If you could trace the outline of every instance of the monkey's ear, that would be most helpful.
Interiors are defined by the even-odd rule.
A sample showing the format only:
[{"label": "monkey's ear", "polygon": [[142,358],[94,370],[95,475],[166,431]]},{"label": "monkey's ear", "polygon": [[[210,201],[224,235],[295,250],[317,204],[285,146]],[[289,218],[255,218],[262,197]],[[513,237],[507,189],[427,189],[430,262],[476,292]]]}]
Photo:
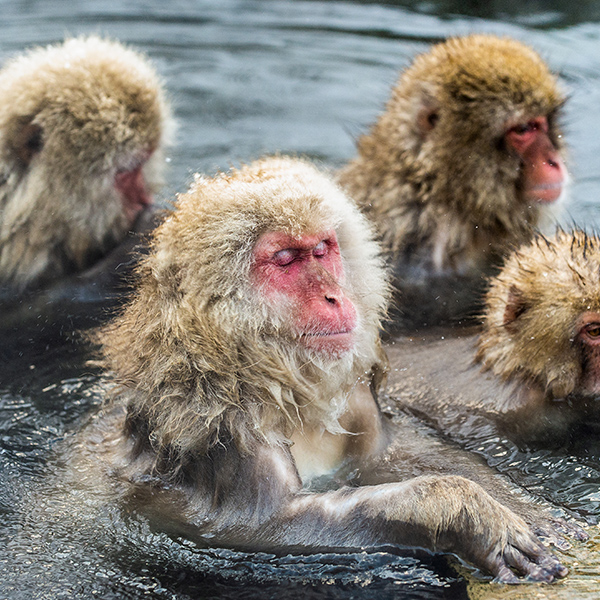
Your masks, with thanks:
[{"label": "monkey's ear", "polygon": [[503,318],[503,325],[511,333],[515,331],[518,327],[516,322],[519,317],[529,309],[529,305],[526,301],[523,293],[514,283],[509,290],[508,296]]},{"label": "monkey's ear", "polygon": [[428,109],[422,108],[417,117],[417,125],[419,129],[423,136],[425,136],[434,128],[437,123],[439,119],[439,115],[437,111],[432,109]]},{"label": "monkey's ear", "polygon": [[416,117],[416,121],[417,127],[422,136],[425,137],[436,126],[439,119],[439,106],[435,99],[428,93],[423,93],[418,111]]},{"label": "monkey's ear", "polygon": [[29,165],[33,157],[42,150],[44,142],[43,137],[43,128],[39,125],[29,121],[20,125],[15,132],[12,138],[12,146],[14,151],[17,156],[25,165]]}]

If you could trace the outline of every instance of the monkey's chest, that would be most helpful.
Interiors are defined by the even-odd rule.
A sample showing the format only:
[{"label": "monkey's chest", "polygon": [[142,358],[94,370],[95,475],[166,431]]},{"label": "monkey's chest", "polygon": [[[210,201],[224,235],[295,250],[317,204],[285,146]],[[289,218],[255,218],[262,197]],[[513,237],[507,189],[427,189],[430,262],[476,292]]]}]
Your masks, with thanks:
[{"label": "monkey's chest", "polygon": [[332,434],[324,430],[296,431],[292,438],[293,443],[291,450],[300,477],[304,484],[315,478],[328,475],[339,469],[347,455],[348,436],[340,434]]}]

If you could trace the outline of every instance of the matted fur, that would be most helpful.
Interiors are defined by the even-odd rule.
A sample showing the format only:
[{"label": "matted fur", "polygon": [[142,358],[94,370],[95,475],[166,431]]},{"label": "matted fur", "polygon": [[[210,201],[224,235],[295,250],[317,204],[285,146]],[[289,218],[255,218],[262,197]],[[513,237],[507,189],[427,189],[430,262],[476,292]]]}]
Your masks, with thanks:
[{"label": "matted fur", "polygon": [[[130,414],[139,415],[149,426],[149,436],[157,451],[168,449],[179,454],[206,450],[223,436],[232,437],[242,452],[253,437],[269,443],[287,443],[287,434],[304,423],[321,423],[332,432],[341,431],[337,420],[346,407],[347,397],[358,381],[369,378],[373,367],[380,363],[378,336],[380,318],[386,306],[388,288],[377,245],[364,217],[329,179],[303,161],[282,157],[266,159],[211,179],[197,175],[188,193],[179,196],[176,210],[155,232],[151,253],[140,266],[138,290],[122,315],[100,333],[105,362],[125,389]],[[319,232],[336,229],[345,273],[345,292],[358,308],[359,322],[355,350],[337,359],[326,360],[299,345],[279,307],[269,306],[248,283],[253,249],[261,234],[270,231],[284,231],[294,236]]]},{"label": "matted fur", "polygon": [[495,374],[505,379],[514,376],[537,382],[555,398],[565,397],[574,390],[581,378],[581,349],[576,337],[581,325],[580,316],[587,311],[600,312],[600,238],[581,231],[570,233],[559,231],[553,238],[537,235],[532,243],[513,253],[498,276],[493,280],[488,294],[484,329],[479,340],[477,359]]},{"label": "matted fur", "polygon": [[[520,123],[541,115],[550,115],[552,141],[559,150],[563,146],[560,137],[556,135],[556,113],[565,100],[555,78],[537,53],[519,41],[488,35],[473,35],[450,39],[416,58],[411,66],[403,72],[382,114],[369,133],[358,139],[358,155],[341,173],[339,179],[342,185],[376,224],[386,248],[394,257],[427,245],[431,257],[437,245],[443,247],[432,260],[438,269],[475,266],[478,270],[498,249],[530,239],[532,226],[540,225],[544,219],[552,221],[551,207],[525,202],[516,186],[520,171],[520,158],[505,151],[501,142],[508,122]],[[430,110],[436,114],[437,121],[430,131],[424,132],[422,123]]]},{"label": "matted fur", "polygon": [[[8,62],[0,72],[0,281],[20,289],[48,278],[60,277],[65,269],[81,269],[90,255],[101,253],[124,237],[130,225],[124,213],[121,198],[115,187],[115,175],[118,170],[131,170],[144,162],[155,151],[143,170],[149,189],[155,188],[162,181],[162,147],[172,128],[170,115],[160,81],[153,67],[144,56],[115,42],[93,36],[68,40],[62,44],[35,49]],[[40,129],[43,147],[28,161],[22,159],[23,131],[32,126]]]}]

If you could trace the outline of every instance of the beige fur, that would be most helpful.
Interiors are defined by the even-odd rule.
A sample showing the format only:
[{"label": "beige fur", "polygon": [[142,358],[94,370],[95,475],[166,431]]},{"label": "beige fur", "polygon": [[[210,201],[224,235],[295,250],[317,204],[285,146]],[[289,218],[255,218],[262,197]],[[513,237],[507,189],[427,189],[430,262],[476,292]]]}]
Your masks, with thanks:
[{"label": "beige fur", "polygon": [[581,324],[580,317],[586,312],[600,312],[600,239],[580,231],[569,233],[560,231],[552,238],[537,236],[532,243],[513,253],[498,277],[494,279],[487,296],[487,307],[484,328],[479,340],[477,357],[485,367],[503,379],[517,378],[539,384],[551,397],[562,398],[575,391],[581,381],[582,361],[576,337]]},{"label": "beige fur", "polygon": [[[232,432],[241,451],[247,449],[249,440],[257,438],[268,443],[286,443],[294,427],[323,423],[330,432],[341,432],[338,420],[357,381],[369,381],[373,365],[380,363],[378,338],[379,320],[386,303],[387,285],[378,252],[365,220],[333,183],[306,163],[285,158],[271,158],[211,179],[197,176],[189,192],[180,196],[176,211],[157,229],[151,254],[141,266],[139,291],[121,316],[100,335],[107,364],[116,374],[117,379],[133,391],[129,406],[150,422],[150,437],[159,447],[175,448],[180,452],[202,451],[218,442],[221,428]],[[326,360],[300,349],[285,321],[248,287],[253,248],[262,232],[279,229],[293,235],[320,231],[335,226],[347,275],[345,291],[358,308],[361,318],[355,350],[339,360]]]},{"label": "beige fur", "polygon": [[[61,276],[65,271],[82,269],[91,256],[101,254],[124,237],[131,224],[125,216],[120,197],[114,186],[114,177],[118,170],[129,170],[143,163],[153,154],[142,170],[151,189],[161,183],[162,147],[172,128],[171,119],[159,78],[148,60],[140,54],[115,42],[92,36],[68,40],[62,44],[35,49],[8,62],[0,72],[0,282],[19,289]],[[31,150],[28,131],[41,130],[42,148]]]},{"label": "beige fur", "polygon": [[[389,543],[424,547],[436,551],[452,551],[505,581],[519,581],[515,572],[545,582],[566,575],[566,570],[540,543],[523,520],[470,479],[446,474],[457,465],[435,446],[435,459],[420,462],[432,446],[412,427],[400,431],[381,413],[375,397],[387,364],[379,344],[379,321],[387,301],[388,285],[374,235],[365,218],[332,181],[301,160],[270,158],[211,179],[198,176],[188,193],[180,195],[176,211],[156,230],[150,253],[140,266],[137,290],[122,315],[98,333],[106,365],[119,385],[114,398],[79,436],[78,472],[99,472],[98,482],[108,481],[129,509],[155,515],[161,527],[172,528],[172,534],[212,545],[270,551],[371,547]],[[256,272],[275,265],[263,261],[259,250],[263,234],[328,235],[334,227],[343,265],[337,275],[323,267],[318,276],[297,281],[311,288],[317,279],[330,277],[343,287],[343,300],[353,303],[359,318],[353,348],[339,354],[315,352],[303,345],[286,296],[258,286]],[[311,478],[325,476],[330,491],[310,490]],[[411,437],[408,465],[393,459]],[[490,490],[505,495],[494,479]],[[386,474],[386,482],[377,483],[377,472]],[[372,476],[370,484],[356,486]]]},{"label": "beige fur", "polygon": [[[520,159],[500,146],[507,124],[525,122],[534,116],[548,116],[551,127],[551,139],[559,150],[562,146],[556,123],[556,113],[564,101],[556,80],[540,57],[529,47],[514,40],[488,35],[472,35],[467,37],[450,39],[418,57],[401,76],[383,113],[367,135],[360,137],[357,157],[340,173],[339,180],[344,188],[376,224],[385,247],[396,261],[405,260],[434,274],[450,271],[460,274],[482,271],[510,246],[530,239],[531,231],[551,208],[539,204],[529,205],[523,200],[519,186]],[[434,125],[426,121],[433,114],[437,120]]]}]

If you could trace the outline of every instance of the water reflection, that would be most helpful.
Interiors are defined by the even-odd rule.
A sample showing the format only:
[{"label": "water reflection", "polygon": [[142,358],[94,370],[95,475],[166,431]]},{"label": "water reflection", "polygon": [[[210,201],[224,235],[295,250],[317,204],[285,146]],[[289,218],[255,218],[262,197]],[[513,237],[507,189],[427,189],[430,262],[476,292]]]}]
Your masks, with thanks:
[{"label": "water reflection", "polygon": [[550,28],[565,27],[585,21],[596,21],[600,19],[600,8],[595,0],[585,0],[581,2],[569,4],[563,0],[552,0],[548,1],[536,0],[494,0],[487,2],[481,2],[477,0],[458,1],[454,0],[433,0],[425,1],[399,0],[387,0],[384,4],[400,6],[422,13],[446,18],[458,15],[466,15],[482,19],[495,20],[518,23],[525,26],[544,28]]},{"label": "water reflection", "polygon": [[[600,52],[600,5],[591,1],[518,2],[510,0],[490,2],[325,2],[270,0],[173,1],[166,4],[150,0],[133,2],[1,0],[0,62],[30,45],[53,43],[68,35],[99,32],[133,44],[151,56],[169,88],[181,127],[171,155],[165,201],[186,187],[194,170],[212,172],[275,151],[305,154],[336,168],[354,155],[354,138],[373,121],[400,69],[416,53],[445,36],[480,31],[510,34],[535,46],[561,76],[569,95],[564,127],[570,148],[573,202],[566,218],[596,228],[599,223],[600,161]],[[95,371],[87,365],[88,351],[61,325],[44,337],[36,327],[2,339],[0,350],[0,537],[0,596],[13,598],[72,597],[139,598],[235,597],[388,598],[458,598],[467,592],[464,577],[445,567],[445,560],[425,561],[393,554],[285,558],[196,549],[148,530],[147,524],[131,515],[128,519],[99,499],[82,499],[73,488],[63,496],[53,487],[44,497],[44,482],[62,467],[54,451],[100,401]],[[501,438],[475,441],[471,448],[532,491],[589,517],[600,514],[598,450],[588,448],[557,454],[523,452]],[[595,543],[575,548],[572,561],[584,566],[567,582],[551,590],[574,589],[581,598],[598,584]],[[92,510],[78,512],[77,526],[71,518],[74,500],[92,502]],[[470,594],[490,597],[490,587],[470,582]],[[22,511],[35,499],[38,513]],[[528,590],[509,589],[502,593],[528,595]]]}]

